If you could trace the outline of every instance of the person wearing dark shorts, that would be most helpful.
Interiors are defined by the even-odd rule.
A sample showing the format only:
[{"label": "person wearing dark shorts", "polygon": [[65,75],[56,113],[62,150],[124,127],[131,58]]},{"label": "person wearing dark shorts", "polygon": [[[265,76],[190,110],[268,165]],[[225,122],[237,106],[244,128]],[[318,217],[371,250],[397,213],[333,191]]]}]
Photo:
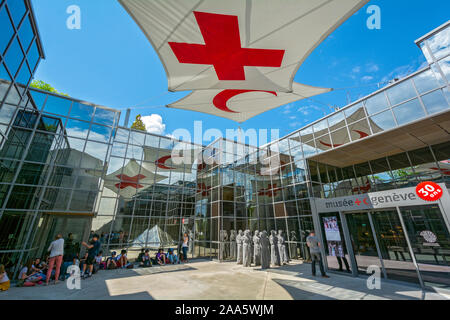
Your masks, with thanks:
[{"label": "person wearing dark shorts", "polygon": [[85,274],[87,266],[89,267],[89,273],[87,277],[91,277],[93,272],[93,268],[96,261],[95,259],[97,255],[100,250],[101,245],[99,241],[99,237],[96,233],[88,245],[85,241],[81,244],[88,249],[88,256],[86,262],[83,267],[82,273],[82,277],[85,278],[86,276]]}]

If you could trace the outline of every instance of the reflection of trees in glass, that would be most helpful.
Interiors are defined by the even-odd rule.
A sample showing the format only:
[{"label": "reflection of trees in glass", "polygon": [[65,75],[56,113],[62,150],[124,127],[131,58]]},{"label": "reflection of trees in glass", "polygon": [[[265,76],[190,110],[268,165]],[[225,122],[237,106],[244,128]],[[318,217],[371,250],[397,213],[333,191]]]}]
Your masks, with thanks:
[{"label": "reflection of trees in glass", "polygon": [[68,97],[69,95],[58,91],[52,86],[49,84],[41,80],[33,80],[30,85],[30,87],[53,93]]}]

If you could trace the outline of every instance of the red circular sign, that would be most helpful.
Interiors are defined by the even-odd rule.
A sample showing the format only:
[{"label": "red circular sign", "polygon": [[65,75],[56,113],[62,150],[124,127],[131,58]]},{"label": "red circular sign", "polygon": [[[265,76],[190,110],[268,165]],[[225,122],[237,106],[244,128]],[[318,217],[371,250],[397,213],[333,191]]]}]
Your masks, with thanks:
[{"label": "red circular sign", "polygon": [[416,194],[422,199],[426,201],[438,201],[442,196],[443,195],[443,191],[441,187],[437,184],[433,182],[428,181],[426,182],[420,183],[416,188]]}]

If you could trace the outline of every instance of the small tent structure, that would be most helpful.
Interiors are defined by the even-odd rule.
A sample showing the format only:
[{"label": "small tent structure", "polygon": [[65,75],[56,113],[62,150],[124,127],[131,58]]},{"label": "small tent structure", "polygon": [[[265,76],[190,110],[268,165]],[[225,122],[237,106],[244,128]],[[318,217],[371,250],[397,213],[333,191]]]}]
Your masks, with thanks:
[{"label": "small tent structure", "polygon": [[131,247],[150,248],[162,248],[172,246],[174,245],[174,241],[168,233],[164,231],[157,225],[152,228],[146,230],[133,241]]}]

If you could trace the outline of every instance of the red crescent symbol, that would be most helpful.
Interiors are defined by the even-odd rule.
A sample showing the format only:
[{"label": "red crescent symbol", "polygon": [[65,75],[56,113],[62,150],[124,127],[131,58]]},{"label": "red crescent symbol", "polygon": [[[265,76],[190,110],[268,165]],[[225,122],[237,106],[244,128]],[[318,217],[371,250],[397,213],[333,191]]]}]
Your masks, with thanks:
[{"label": "red crescent symbol", "polygon": [[272,91],[252,90],[223,90],[223,91],[216,95],[213,100],[213,103],[216,108],[222,111],[232,113],[240,113],[230,110],[227,106],[227,104],[228,100],[236,96],[244,93],[253,92],[264,92],[269,93],[277,97],[277,93]]},{"label": "red crescent symbol", "polygon": [[370,135],[366,133],[358,130],[352,130],[355,132],[359,134],[360,135],[360,139],[364,138],[369,136]]},{"label": "red crescent symbol", "polygon": [[369,205],[367,201],[367,198],[364,198],[363,202],[365,203],[363,204]]},{"label": "red crescent symbol", "polygon": [[[327,147],[328,147],[332,148],[330,147],[336,148],[341,146],[344,144],[335,144],[337,145],[328,144],[320,140],[319,142],[323,145]],[[360,136],[359,140],[360,139],[361,139],[369,136],[370,135],[366,133],[358,130],[352,130],[355,132],[359,134]]]},{"label": "red crescent symbol", "polygon": [[162,157],[155,162],[156,166],[159,168],[167,170],[172,170],[176,168],[167,167],[165,164],[166,161],[172,157],[171,155],[167,156]]}]

